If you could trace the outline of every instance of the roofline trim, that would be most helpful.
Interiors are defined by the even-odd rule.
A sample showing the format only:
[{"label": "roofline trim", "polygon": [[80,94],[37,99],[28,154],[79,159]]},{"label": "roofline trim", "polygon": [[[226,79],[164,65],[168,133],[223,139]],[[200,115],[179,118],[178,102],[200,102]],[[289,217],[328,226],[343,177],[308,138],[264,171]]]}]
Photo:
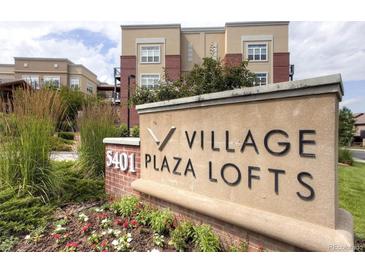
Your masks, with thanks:
[{"label": "roofline trim", "polygon": [[181,28],[181,24],[137,24],[133,25],[121,25],[120,27],[123,29],[146,29],[171,28]]},{"label": "roofline trim", "polygon": [[213,33],[218,33],[225,32],[225,27],[185,27],[187,28],[182,28],[181,31],[183,33],[198,33],[202,32]]},{"label": "roofline trim", "polygon": [[26,60],[31,61],[31,60],[35,61],[39,60],[40,61],[63,61],[70,62],[68,63],[74,64],[73,62],[66,58],[55,58],[39,57],[14,57],[14,60]]},{"label": "roofline trim", "polygon": [[250,22],[228,22],[224,25],[227,27],[238,27],[255,26],[268,26],[285,25],[289,25],[289,21],[254,21]]}]

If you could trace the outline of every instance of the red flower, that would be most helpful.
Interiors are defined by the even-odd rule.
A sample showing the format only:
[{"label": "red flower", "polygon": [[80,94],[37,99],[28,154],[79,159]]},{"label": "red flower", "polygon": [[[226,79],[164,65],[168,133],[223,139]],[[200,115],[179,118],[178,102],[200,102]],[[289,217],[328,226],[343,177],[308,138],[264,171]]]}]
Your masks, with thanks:
[{"label": "red flower", "polygon": [[123,228],[128,228],[129,224],[128,225],[128,220],[124,220],[126,221],[123,223]]},{"label": "red flower", "polygon": [[78,243],[74,242],[70,242],[66,244],[66,247],[72,247],[77,248],[78,247]]},{"label": "red flower", "polygon": [[98,213],[97,216],[97,218],[102,219],[104,219],[108,217],[108,214],[104,213]]},{"label": "red flower", "polygon": [[61,238],[61,234],[53,234],[52,237],[58,240],[59,239]]},{"label": "red flower", "polygon": [[82,227],[82,232],[84,233],[88,231],[91,226],[91,224],[89,223],[85,225]]},{"label": "red flower", "polygon": [[102,252],[109,252],[107,251],[109,250],[106,249],[102,250]]},{"label": "red flower", "polygon": [[123,223],[123,222],[120,218],[116,218],[118,219],[115,219],[114,224],[117,225],[122,225]]},{"label": "red flower", "polygon": [[103,240],[100,245],[102,247],[106,247],[108,243],[108,241],[107,240]]},{"label": "red flower", "polygon": [[130,222],[132,226],[137,226],[138,224],[139,223],[135,220],[133,220]]}]

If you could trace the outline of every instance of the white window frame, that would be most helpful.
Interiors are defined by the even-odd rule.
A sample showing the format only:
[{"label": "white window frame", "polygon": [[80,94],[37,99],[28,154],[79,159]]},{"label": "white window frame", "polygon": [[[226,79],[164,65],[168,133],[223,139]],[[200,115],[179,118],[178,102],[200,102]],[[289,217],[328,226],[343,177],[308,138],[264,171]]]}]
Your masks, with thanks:
[{"label": "white window frame", "polygon": [[[267,85],[269,83],[269,79],[268,76],[269,78],[269,73],[267,72],[253,72],[255,73],[255,77],[257,74],[265,74],[266,76],[266,83],[263,85]],[[255,84],[253,85],[258,86],[262,86],[262,84],[256,85],[256,77],[255,78]]]},{"label": "white window frame", "polygon": [[[29,84],[35,89],[40,89],[40,79],[39,75],[22,75],[22,79],[26,81]],[[32,80],[34,79],[38,79],[36,81]],[[34,84],[35,82],[35,86]]]},{"label": "white window frame", "polygon": [[[245,58],[250,62],[268,62],[269,50],[269,46],[268,42],[245,42]],[[249,57],[249,46],[257,46],[260,45],[265,45],[266,47],[266,59],[262,59],[256,60],[257,59],[249,60],[248,55]],[[261,57],[261,48],[260,50],[260,59]],[[255,54],[253,54],[253,59],[255,56]]]},{"label": "white window frame", "polygon": [[[86,91],[91,94],[95,93],[94,92],[94,85],[92,84],[93,83],[87,82],[87,86]],[[92,91],[89,90],[90,88],[91,90]]]},{"label": "white window frame", "polygon": [[[80,78],[78,77],[71,77],[70,80],[70,88],[72,89],[76,89],[74,90],[79,89],[80,89]],[[74,80],[77,80],[78,84],[77,84],[77,88],[75,87],[72,86],[76,86],[76,85],[75,85],[71,82]]]},{"label": "white window frame", "polygon": [[[159,73],[141,73],[139,79],[139,83],[140,87],[144,88],[143,87],[145,86],[142,85],[142,78],[145,76],[158,76],[158,84],[161,80],[161,77]],[[152,89],[157,87],[159,85],[152,87]],[[146,88],[147,88],[149,87],[144,87]]]},{"label": "white window frame", "polygon": [[[160,64],[161,62],[161,46],[159,45],[140,45],[139,49],[140,51],[140,63],[143,64]],[[154,54],[155,50],[151,51],[153,52],[152,57],[153,57],[153,61],[148,61],[148,57],[151,56],[147,54],[147,61],[142,61],[142,57],[144,57],[143,53],[142,55],[143,49],[149,47],[154,47],[158,48],[158,53],[159,51],[158,57],[158,61],[154,61],[155,54],[154,56]]]},{"label": "white window frame", "polygon": [[59,89],[61,86],[61,77],[56,75],[57,76],[53,75],[46,75],[44,76],[43,77],[43,84],[45,85],[48,83],[46,82],[51,82],[58,81],[58,86],[55,87]]},{"label": "white window frame", "polygon": [[187,46],[187,61],[189,62],[193,62],[193,45],[190,41]]}]

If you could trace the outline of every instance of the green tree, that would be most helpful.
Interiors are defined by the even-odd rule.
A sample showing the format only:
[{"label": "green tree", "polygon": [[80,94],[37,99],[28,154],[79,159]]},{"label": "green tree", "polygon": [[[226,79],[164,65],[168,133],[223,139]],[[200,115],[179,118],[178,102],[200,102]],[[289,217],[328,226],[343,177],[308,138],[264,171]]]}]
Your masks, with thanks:
[{"label": "green tree", "polygon": [[346,107],[342,107],[344,108],[340,109],[339,116],[339,141],[340,145],[344,146],[348,146],[352,144],[351,143],[353,136],[355,128],[354,126],[355,122],[352,111]]},{"label": "green tree", "polygon": [[255,75],[247,69],[248,62],[246,61],[234,66],[230,65],[226,65],[219,60],[209,57],[211,58],[203,58],[203,63],[200,65],[195,64],[192,70],[184,77],[178,80],[170,80],[168,75],[165,71],[164,81],[160,82],[159,86],[153,89],[149,89],[137,87],[137,88],[130,101],[134,105],[174,99],[178,98],[228,90],[243,87],[252,86],[255,79]]}]

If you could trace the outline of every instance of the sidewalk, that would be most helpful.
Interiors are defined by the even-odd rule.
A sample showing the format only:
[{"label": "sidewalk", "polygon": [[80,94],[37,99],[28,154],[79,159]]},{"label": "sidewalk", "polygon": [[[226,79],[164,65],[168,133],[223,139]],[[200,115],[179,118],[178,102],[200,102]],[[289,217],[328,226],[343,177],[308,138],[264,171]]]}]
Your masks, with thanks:
[{"label": "sidewalk", "polygon": [[55,151],[51,152],[51,160],[58,161],[76,161],[79,157],[78,153],[73,151]]}]

